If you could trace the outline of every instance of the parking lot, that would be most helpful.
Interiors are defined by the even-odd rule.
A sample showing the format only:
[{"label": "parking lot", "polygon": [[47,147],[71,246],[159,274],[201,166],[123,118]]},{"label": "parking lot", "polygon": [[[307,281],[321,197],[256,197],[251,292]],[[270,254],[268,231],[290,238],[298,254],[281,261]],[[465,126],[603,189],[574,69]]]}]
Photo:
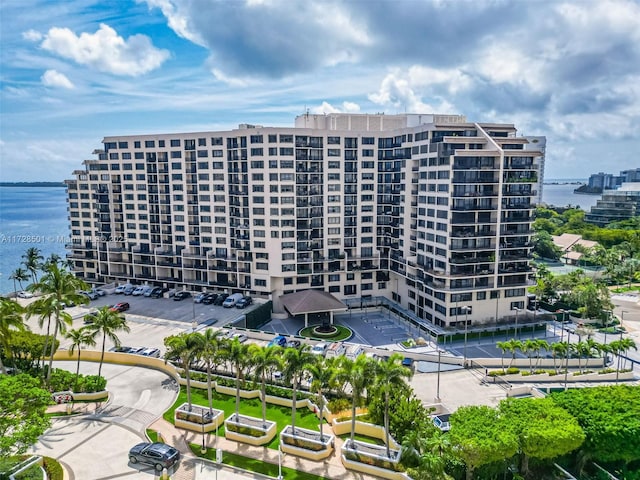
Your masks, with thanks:
[{"label": "parking lot", "polygon": [[175,321],[191,324],[196,321],[198,325],[205,323],[211,325],[222,326],[233,322],[255,307],[255,304],[245,309],[225,308],[221,306],[207,305],[200,303],[195,303],[193,298],[187,298],[180,301],[175,301],[171,298],[156,298],[118,294],[109,294],[91,301],[88,307],[93,308],[98,308],[105,305],[112,305],[122,302],[129,303],[130,307],[126,312],[127,315],[136,315]]}]

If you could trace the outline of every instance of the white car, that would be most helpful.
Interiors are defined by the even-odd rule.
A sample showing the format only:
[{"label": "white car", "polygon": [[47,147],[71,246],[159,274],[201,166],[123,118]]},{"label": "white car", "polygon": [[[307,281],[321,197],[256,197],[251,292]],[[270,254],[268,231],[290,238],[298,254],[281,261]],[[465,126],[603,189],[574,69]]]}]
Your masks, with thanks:
[{"label": "white car", "polygon": [[320,342],[312,347],[311,352],[313,354],[320,355],[324,356],[327,350],[328,346],[328,344],[324,342]]},{"label": "white car", "polygon": [[147,286],[139,286],[135,288],[132,293],[133,296],[138,296],[143,295],[146,291]]},{"label": "white car", "polygon": [[27,299],[32,298],[34,297],[33,293],[26,291],[21,291],[17,293],[17,296],[20,298]]}]

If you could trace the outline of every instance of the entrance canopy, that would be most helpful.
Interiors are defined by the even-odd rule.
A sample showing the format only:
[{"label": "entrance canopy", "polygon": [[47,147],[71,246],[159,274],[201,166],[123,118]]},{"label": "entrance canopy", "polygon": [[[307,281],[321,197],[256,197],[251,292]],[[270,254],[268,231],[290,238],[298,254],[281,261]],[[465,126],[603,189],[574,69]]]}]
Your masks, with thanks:
[{"label": "entrance canopy", "polygon": [[333,323],[333,312],[346,311],[347,307],[344,303],[336,298],[331,294],[327,292],[316,290],[306,290],[298,292],[282,295],[280,299],[286,311],[292,316],[305,315],[305,327],[308,322],[308,315],[313,314],[330,312],[331,323]]}]

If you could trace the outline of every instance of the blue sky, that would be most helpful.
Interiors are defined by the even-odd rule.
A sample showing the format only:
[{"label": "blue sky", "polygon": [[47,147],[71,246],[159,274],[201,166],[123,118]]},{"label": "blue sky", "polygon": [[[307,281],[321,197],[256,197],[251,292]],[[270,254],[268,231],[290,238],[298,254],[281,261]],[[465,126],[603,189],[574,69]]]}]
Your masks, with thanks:
[{"label": "blue sky", "polygon": [[240,122],[289,127],[297,114],[312,112],[459,113],[474,121],[513,122],[523,134],[548,136],[546,178],[585,178],[592,173],[640,167],[640,0],[529,0],[379,0],[375,1],[305,0],[3,0],[0,4],[0,178],[5,181],[68,179],[107,135],[182,132],[235,128]]}]

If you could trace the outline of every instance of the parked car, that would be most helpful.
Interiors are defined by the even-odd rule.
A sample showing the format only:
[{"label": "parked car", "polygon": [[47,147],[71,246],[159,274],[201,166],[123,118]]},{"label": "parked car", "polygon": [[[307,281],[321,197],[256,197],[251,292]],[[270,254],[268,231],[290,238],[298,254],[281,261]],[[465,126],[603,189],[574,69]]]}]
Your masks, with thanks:
[{"label": "parked car", "polygon": [[175,448],[163,443],[139,443],[129,450],[129,459],[132,464],[139,463],[147,464],[151,465],[159,472],[166,468],[170,467],[177,463],[180,457],[180,452]]},{"label": "parked car", "polygon": [[132,293],[133,296],[140,296],[145,294],[147,290],[151,289],[151,287],[147,286],[137,286]]},{"label": "parked car", "polygon": [[110,308],[111,311],[122,312],[128,311],[130,307],[129,303],[125,302],[121,302],[114,305]]},{"label": "parked car", "polygon": [[124,293],[124,289],[126,288],[128,284],[124,284],[116,287],[114,293],[117,294],[122,294]]},{"label": "parked car", "polygon": [[198,294],[194,297],[194,302],[197,303],[203,303],[203,299],[204,299],[206,295],[207,294],[203,292]]},{"label": "parked car", "polygon": [[228,298],[229,295],[226,293],[220,293],[216,298],[213,303],[213,305],[217,305],[218,306],[223,305],[224,301]]},{"label": "parked car", "polygon": [[354,360],[360,355],[365,353],[364,349],[361,345],[355,344],[347,346],[345,353],[344,353],[346,357],[352,360]]},{"label": "parked car", "polygon": [[237,301],[235,307],[241,309],[245,308],[248,306],[252,304],[252,299],[253,298],[246,296]]},{"label": "parked car", "polygon": [[246,334],[242,333],[234,333],[232,336],[232,340],[235,338],[237,338],[240,343],[243,343],[247,341],[248,340],[248,336]]},{"label": "parked car", "polygon": [[[162,297],[165,292],[169,290],[161,287],[155,287],[149,292],[148,296],[152,298],[158,298]],[[147,296],[146,293],[145,296]]]},{"label": "parked car", "polygon": [[293,339],[293,340],[288,341],[286,345],[287,348],[299,348],[301,345],[302,344],[300,340]]},{"label": "parked car", "polygon": [[95,313],[90,313],[86,315],[85,315],[83,319],[83,323],[88,325],[89,324],[93,324],[95,321],[96,316]]},{"label": "parked car", "polygon": [[146,348],[141,351],[137,353],[144,356],[152,357],[157,358],[161,357],[160,356],[160,350],[157,348]]},{"label": "parked car", "polygon": [[313,354],[320,355],[324,356],[328,347],[328,344],[324,342],[320,342],[312,347],[311,352]]},{"label": "parked car", "polygon": [[414,367],[414,361],[413,359],[408,357],[404,357],[402,361],[402,365],[407,368],[409,368],[413,373]]},{"label": "parked car", "polygon": [[174,301],[181,301],[184,299],[191,297],[191,293],[187,291],[180,291],[175,294],[173,298]]},{"label": "parked car", "polygon": [[214,325],[214,324],[218,322],[218,319],[214,318],[210,318],[201,323],[201,325],[208,326]]},{"label": "parked car", "polygon": [[119,353],[128,353],[131,351],[131,347],[120,345],[122,346],[115,346],[110,348],[109,351]]},{"label": "parked car", "polygon": [[243,298],[244,298],[242,294],[238,293],[236,293],[227,297],[221,305],[225,308],[230,308],[234,307],[239,300]]},{"label": "parked car", "polygon": [[126,285],[123,291],[123,294],[126,295],[132,295],[134,291],[135,291],[137,287],[133,285],[129,284],[127,285]]},{"label": "parked car", "polygon": [[327,358],[340,356],[344,354],[346,350],[346,346],[340,342],[332,342],[326,350],[326,354]]},{"label": "parked car", "polygon": [[26,299],[33,298],[33,293],[26,291],[21,291],[17,293],[17,296],[20,298]]},{"label": "parked car", "polygon": [[267,347],[274,346],[276,346],[285,347],[287,343],[287,339],[284,335],[279,335],[275,337],[267,344]]},{"label": "parked car", "polygon": [[202,303],[208,305],[213,304],[218,296],[217,294],[213,293],[206,293],[203,298],[202,301]]},{"label": "parked car", "polygon": [[91,300],[94,300],[98,298],[98,294],[96,292],[92,291],[80,291],[77,293],[79,293],[86,296]]},{"label": "parked car", "polygon": [[106,294],[107,293],[103,290],[99,288],[92,288],[91,292],[95,293],[99,296],[105,296]]}]

